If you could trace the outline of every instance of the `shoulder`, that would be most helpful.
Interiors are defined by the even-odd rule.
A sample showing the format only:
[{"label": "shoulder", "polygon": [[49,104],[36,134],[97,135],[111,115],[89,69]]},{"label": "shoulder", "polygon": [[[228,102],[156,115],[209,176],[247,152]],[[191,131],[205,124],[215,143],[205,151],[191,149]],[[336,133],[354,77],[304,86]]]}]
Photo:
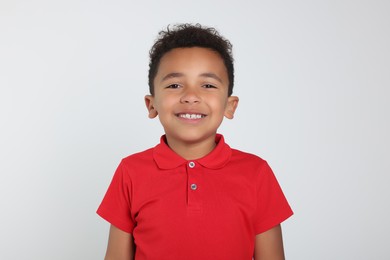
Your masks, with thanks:
[{"label": "shoulder", "polygon": [[232,154],[231,161],[237,163],[241,163],[257,165],[263,165],[267,164],[266,160],[257,155],[239,150],[237,149],[233,149],[232,147]]},{"label": "shoulder", "polygon": [[242,175],[248,175],[252,179],[262,178],[264,175],[268,175],[268,173],[272,171],[267,161],[261,157],[255,154],[241,151],[236,149],[231,149],[232,153],[231,154],[230,162],[226,165],[226,169],[230,169],[234,171],[234,172],[238,172]]},{"label": "shoulder", "polygon": [[156,168],[155,163],[153,157],[153,147],[148,149],[140,152],[135,153],[123,158],[120,162],[115,172],[115,176],[120,176],[121,179],[128,182],[132,182],[140,178],[146,177],[149,173],[154,172]]},{"label": "shoulder", "polygon": [[153,149],[155,148],[150,148],[143,151],[138,152],[127,156],[122,159],[122,162],[130,162],[134,161],[143,160],[151,158],[153,158]]},{"label": "shoulder", "polygon": [[151,164],[153,161],[153,149],[155,148],[149,148],[149,149],[139,152],[135,153],[123,158],[120,163],[119,167],[125,168],[135,168],[144,167]]}]

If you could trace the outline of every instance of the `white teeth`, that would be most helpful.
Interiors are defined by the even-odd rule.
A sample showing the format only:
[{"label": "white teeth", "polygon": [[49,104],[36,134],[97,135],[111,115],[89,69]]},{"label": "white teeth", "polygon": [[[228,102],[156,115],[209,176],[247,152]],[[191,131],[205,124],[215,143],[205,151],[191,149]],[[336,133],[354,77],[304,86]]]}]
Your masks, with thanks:
[{"label": "white teeth", "polygon": [[186,113],[188,114],[179,114],[179,117],[187,119],[199,119],[205,116],[202,115],[200,114],[190,114]]}]

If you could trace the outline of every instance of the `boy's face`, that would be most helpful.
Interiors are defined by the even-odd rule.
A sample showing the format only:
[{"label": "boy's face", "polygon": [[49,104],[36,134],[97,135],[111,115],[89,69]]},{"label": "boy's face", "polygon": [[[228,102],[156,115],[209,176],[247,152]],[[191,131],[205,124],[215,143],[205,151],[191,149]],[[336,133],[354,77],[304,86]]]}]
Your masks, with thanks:
[{"label": "boy's face", "polygon": [[164,55],[161,59],[157,74],[154,80],[154,96],[146,95],[145,100],[149,113],[149,117],[154,119],[158,114],[161,124],[163,125],[167,138],[169,144],[177,142],[186,143],[195,143],[204,141],[214,139],[216,132],[222,121],[224,116],[231,119],[238,104],[238,98],[233,96],[228,97],[228,77],[225,65],[218,53],[206,48],[194,47],[190,48],[177,48],[170,51]]}]

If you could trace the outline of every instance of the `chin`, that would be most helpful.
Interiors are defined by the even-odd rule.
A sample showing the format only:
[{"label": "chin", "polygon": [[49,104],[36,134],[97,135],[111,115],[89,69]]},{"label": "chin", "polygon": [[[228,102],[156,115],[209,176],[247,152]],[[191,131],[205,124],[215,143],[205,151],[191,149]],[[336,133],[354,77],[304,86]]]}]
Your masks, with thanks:
[{"label": "chin", "polygon": [[185,131],[187,132],[177,133],[169,135],[170,137],[171,138],[176,140],[180,142],[191,143],[195,143],[204,141],[208,139],[209,138],[214,138],[216,133],[217,132],[211,133],[200,133],[189,131]]}]

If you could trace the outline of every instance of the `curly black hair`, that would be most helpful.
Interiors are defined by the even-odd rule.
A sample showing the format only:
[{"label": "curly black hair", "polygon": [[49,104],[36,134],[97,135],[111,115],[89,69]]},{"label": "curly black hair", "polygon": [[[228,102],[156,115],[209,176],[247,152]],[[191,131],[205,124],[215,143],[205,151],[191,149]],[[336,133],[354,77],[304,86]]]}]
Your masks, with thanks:
[{"label": "curly black hair", "polygon": [[199,24],[179,24],[172,27],[168,26],[166,31],[160,31],[156,41],[149,52],[150,58],[148,79],[150,95],[154,95],[154,86],[153,82],[158,70],[161,58],[169,51],[176,48],[182,48],[199,47],[208,48],[217,52],[223,60],[226,67],[229,81],[228,92],[228,96],[231,96],[233,92],[234,76],[234,71],[232,51],[232,44],[222,36],[219,33],[215,28],[205,27]]}]

